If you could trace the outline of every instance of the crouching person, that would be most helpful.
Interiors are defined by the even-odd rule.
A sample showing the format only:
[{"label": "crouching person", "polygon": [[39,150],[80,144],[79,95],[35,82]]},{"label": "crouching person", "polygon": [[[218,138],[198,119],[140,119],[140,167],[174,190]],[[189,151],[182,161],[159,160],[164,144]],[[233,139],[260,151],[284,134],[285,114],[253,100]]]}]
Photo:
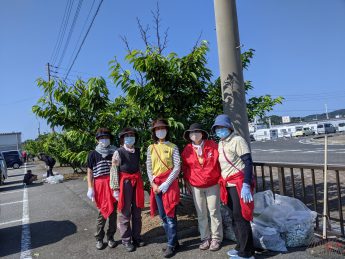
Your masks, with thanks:
[{"label": "crouching person", "polygon": [[145,245],[145,243],[142,239],[141,235],[142,225],[141,209],[144,208],[144,193],[143,182],[140,170],[140,148],[135,148],[135,144],[138,138],[136,130],[131,128],[124,128],[119,135],[121,147],[115,151],[112,159],[111,178],[111,187],[114,191],[114,196],[118,201],[118,225],[123,245],[128,252],[134,251],[136,247],[141,247]]},{"label": "crouching person", "polygon": [[201,236],[201,245],[198,247],[202,250],[208,250],[215,251],[219,250],[223,239],[223,233],[221,212],[220,205],[220,189],[218,184],[220,177],[220,168],[218,158],[218,145],[212,140],[208,140],[208,134],[199,123],[195,123],[190,126],[190,128],[184,132],[184,139],[189,142],[182,152],[182,167],[184,178],[189,186],[193,195],[194,202],[198,218],[199,231]]},{"label": "crouching person", "polygon": [[96,240],[96,248],[100,250],[103,248],[103,239],[105,235],[104,227],[107,219],[108,219],[108,229],[106,234],[107,238],[107,243],[109,247],[113,248],[117,245],[113,238],[116,231],[116,202],[109,184],[110,180],[110,173],[112,156],[116,148],[110,144],[113,139],[113,137],[109,129],[105,128],[101,128],[97,130],[96,137],[98,144],[95,149],[89,153],[87,162],[88,166],[87,172],[88,188],[87,197],[94,201],[99,211],[97,219],[95,236]]},{"label": "crouching person", "polygon": [[180,200],[180,192],[177,179],[180,171],[180,157],[178,149],[176,145],[168,141],[168,124],[166,120],[162,119],[154,120],[152,127],[152,137],[155,143],[148,147],[147,154],[147,172],[151,185],[150,207],[151,211],[151,216],[154,216],[155,212],[157,209],[162,220],[167,240],[167,246],[163,248],[163,257],[168,258],[174,256],[179,246],[177,235],[177,229],[176,206]]}]

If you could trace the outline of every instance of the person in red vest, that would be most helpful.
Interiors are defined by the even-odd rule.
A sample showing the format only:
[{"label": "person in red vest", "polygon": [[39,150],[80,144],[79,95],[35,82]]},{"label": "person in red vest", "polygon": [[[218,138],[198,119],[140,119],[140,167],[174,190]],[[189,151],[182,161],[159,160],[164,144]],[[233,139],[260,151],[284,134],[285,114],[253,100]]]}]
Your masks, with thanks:
[{"label": "person in red vest", "polygon": [[111,172],[110,187],[114,190],[113,194],[118,202],[118,225],[123,245],[128,252],[135,251],[135,247],[143,247],[145,244],[141,237],[142,224],[141,211],[144,206],[144,193],[143,182],[140,170],[140,149],[135,147],[138,137],[136,130],[132,128],[124,128],[119,135],[120,143],[121,147],[116,150],[113,155]]},{"label": "person in red vest", "polygon": [[110,130],[106,128],[99,128],[96,133],[96,138],[98,143],[95,149],[89,153],[87,163],[87,180],[88,186],[87,197],[93,201],[94,201],[99,211],[97,219],[96,234],[95,233],[96,243],[96,248],[100,250],[103,248],[103,239],[105,235],[104,228],[108,218],[107,242],[108,246],[112,248],[116,247],[116,242],[114,240],[114,235],[116,231],[116,200],[113,196],[113,192],[111,189],[109,184],[110,180],[110,173],[112,156],[115,150],[115,147],[111,145],[113,138]]},{"label": "person in red vest", "polygon": [[163,226],[167,237],[167,246],[163,248],[163,257],[168,258],[174,256],[179,246],[177,235],[177,228],[176,207],[180,200],[180,192],[178,184],[178,177],[180,170],[180,156],[177,146],[169,141],[169,137],[168,132],[169,126],[167,121],[163,119],[157,119],[152,124],[152,137],[154,144],[149,145],[147,152],[147,162],[146,160],[148,178],[151,184],[150,206],[151,216],[154,216],[157,209],[163,222]]},{"label": "person in red vest", "polygon": [[215,251],[219,250],[223,239],[223,233],[221,212],[220,205],[220,194],[219,181],[221,173],[218,158],[218,145],[212,140],[208,140],[208,134],[199,123],[194,123],[184,133],[184,139],[189,142],[184,149],[182,153],[182,169],[184,177],[191,190],[198,217],[199,230],[201,237],[201,243],[199,247],[202,250],[208,250]]},{"label": "person in red vest", "polygon": [[218,148],[221,171],[222,176],[220,180],[221,194],[221,201],[230,208],[231,212],[233,228],[237,242],[236,248],[231,250],[227,253],[232,259],[249,258],[254,259],[254,250],[252,230],[250,223],[253,219],[253,211],[254,207],[253,194],[254,185],[253,174],[253,166],[252,159],[249,147],[244,138],[235,133],[229,115],[222,114],[216,117],[212,130],[220,140]]}]

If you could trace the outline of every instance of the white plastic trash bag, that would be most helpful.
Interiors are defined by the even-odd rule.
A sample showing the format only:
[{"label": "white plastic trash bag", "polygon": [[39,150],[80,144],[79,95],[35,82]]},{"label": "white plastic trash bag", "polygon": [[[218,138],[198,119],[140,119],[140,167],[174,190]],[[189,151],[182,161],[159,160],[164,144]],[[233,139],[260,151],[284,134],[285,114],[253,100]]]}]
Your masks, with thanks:
[{"label": "white plastic trash bag", "polygon": [[285,242],[281,237],[279,232],[274,228],[261,226],[254,223],[251,223],[252,231],[253,235],[254,247],[262,249],[280,252],[287,252],[287,248],[286,247]]},{"label": "white plastic trash bag", "polygon": [[268,190],[267,191],[259,192],[254,194],[254,216],[257,216],[261,214],[264,210],[264,209],[273,204],[274,204],[274,197],[272,191]]},{"label": "white plastic trash bag", "polygon": [[45,182],[50,183],[48,184],[53,184],[62,183],[64,179],[63,175],[55,174],[57,175],[47,177],[45,180]]}]

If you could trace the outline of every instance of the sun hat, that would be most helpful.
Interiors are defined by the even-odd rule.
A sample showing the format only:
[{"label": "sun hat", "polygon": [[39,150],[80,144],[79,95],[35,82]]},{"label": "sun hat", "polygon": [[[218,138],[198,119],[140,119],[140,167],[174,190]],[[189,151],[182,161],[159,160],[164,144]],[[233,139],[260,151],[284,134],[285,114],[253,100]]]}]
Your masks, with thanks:
[{"label": "sun hat", "polygon": [[209,135],[207,131],[203,129],[202,125],[199,123],[194,123],[190,125],[189,129],[184,132],[183,134],[183,138],[188,141],[191,141],[189,135],[190,132],[197,131],[201,131],[203,134],[203,139],[207,139]]},{"label": "sun hat", "polygon": [[225,114],[222,114],[217,116],[213,125],[211,129],[212,132],[215,132],[215,127],[218,126],[222,126],[233,130],[234,129],[230,118],[229,116]]},{"label": "sun hat", "polygon": [[155,128],[160,127],[166,127],[168,128],[169,126],[166,120],[164,119],[157,119],[157,120],[153,122],[153,124],[151,128],[151,129],[153,132]]}]

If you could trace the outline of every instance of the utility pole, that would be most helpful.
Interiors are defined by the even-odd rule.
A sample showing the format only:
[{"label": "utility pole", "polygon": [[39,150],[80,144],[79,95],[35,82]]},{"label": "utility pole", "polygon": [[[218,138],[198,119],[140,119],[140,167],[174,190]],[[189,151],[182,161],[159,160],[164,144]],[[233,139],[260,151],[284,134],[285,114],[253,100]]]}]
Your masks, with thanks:
[{"label": "utility pole", "polygon": [[328,112],[328,108],[326,103],[325,105],[326,117],[328,121],[329,119]]},{"label": "utility pole", "polygon": [[[48,83],[50,84],[51,77],[50,66],[49,62],[47,63],[47,67]],[[52,107],[52,89],[50,89],[49,98],[50,103],[50,107]],[[55,133],[55,131],[54,127],[51,127],[52,134],[53,133]]]},{"label": "utility pole", "polygon": [[236,6],[236,0],[214,0],[214,4],[216,25],[218,50],[220,73],[223,104],[223,109],[224,113],[229,115],[232,121],[236,131],[250,143],[249,137],[248,118],[246,107],[245,91],[244,86],[242,66],[239,35]]}]

